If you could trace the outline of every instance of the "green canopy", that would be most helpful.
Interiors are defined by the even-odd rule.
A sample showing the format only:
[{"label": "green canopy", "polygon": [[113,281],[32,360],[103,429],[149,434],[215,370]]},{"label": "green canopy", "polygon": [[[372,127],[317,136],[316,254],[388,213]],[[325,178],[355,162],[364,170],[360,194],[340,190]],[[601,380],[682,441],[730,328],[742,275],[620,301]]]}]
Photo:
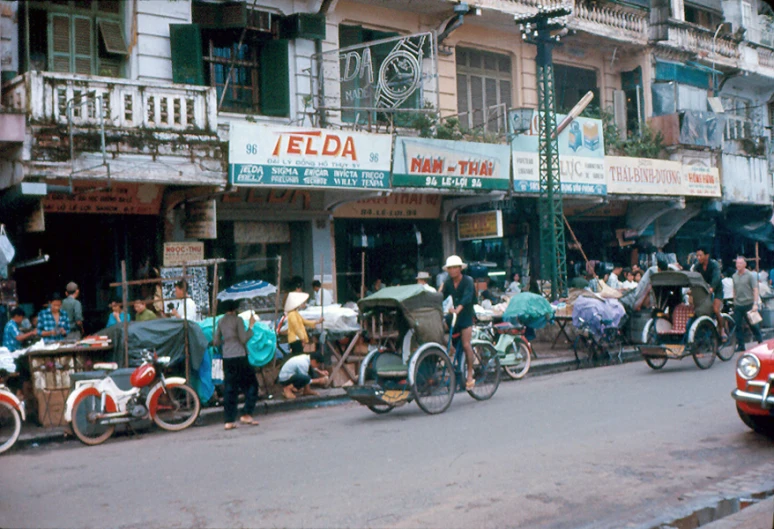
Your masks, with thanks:
[{"label": "green canopy", "polygon": [[443,342],[442,294],[431,291],[421,285],[408,285],[406,286],[386,287],[360,300],[358,304],[361,313],[381,309],[394,309],[400,311],[409,327],[415,331],[420,343],[432,341]]}]

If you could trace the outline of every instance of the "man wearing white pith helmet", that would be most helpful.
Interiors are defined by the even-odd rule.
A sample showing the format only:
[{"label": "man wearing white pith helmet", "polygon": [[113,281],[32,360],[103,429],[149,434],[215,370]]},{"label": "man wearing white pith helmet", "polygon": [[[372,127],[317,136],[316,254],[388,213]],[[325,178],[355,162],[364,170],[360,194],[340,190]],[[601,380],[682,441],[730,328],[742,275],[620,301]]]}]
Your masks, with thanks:
[{"label": "man wearing white pith helmet", "polygon": [[443,268],[449,275],[441,287],[440,291],[444,298],[452,296],[453,306],[449,312],[457,315],[456,327],[449,332],[459,331],[467,362],[467,370],[466,389],[471,389],[475,384],[473,367],[474,363],[474,354],[471,344],[475,297],[475,288],[473,279],[469,276],[462,273],[467,266],[459,256],[453,255],[448,257]]}]

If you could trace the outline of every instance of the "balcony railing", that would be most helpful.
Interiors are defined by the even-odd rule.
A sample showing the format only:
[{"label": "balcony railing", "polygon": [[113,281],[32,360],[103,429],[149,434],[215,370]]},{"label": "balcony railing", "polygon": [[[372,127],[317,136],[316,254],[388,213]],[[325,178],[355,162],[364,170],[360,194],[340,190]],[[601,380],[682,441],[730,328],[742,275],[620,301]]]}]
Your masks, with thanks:
[{"label": "balcony railing", "polygon": [[45,72],[29,72],[15,78],[3,87],[3,104],[6,109],[27,113],[33,123],[56,123],[64,125],[68,123],[68,103],[72,108],[72,123],[77,126],[95,126],[99,124],[99,113],[95,102],[101,98],[105,126],[134,129],[141,128],[165,131],[217,133],[217,103],[214,88],[166,83],[158,83],[73,74]]},{"label": "balcony railing", "polygon": [[713,32],[709,30],[701,30],[696,28],[679,25],[680,23],[675,21],[675,23],[668,26],[668,38],[665,44],[692,52],[696,52],[709,58],[715,57],[721,60],[726,59],[730,59],[736,61],[740,59],[740,51],[739,46],[736,42],[722,38],[714,38]]},{"label": "balcony railing", "polygon": [[601,6],[587,5],[577,0],[476,0],[475,4],[479,7],[492,9],[514,14],[520,14],[535,11],[539,5],[550,8],[557,7],[564,5],[573,7],[573,14],[569,17],[568,24],[570,28],[577,29],[621,40],[632,40],[642,43],[648,42],[648,15]]},{"label": "balcony railing", "polygon": [[759,48],[757,51],[758,55],[759,64],[765,67],[774,69],[774,52],[767,50]]}]

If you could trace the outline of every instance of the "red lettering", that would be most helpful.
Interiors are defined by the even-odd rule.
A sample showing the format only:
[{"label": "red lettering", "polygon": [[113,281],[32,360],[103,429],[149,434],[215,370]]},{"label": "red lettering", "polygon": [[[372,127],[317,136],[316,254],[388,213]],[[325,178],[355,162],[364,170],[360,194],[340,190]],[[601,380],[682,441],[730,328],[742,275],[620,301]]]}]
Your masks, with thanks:
[{"label": "red lettering", "polygon": [[469,162],[464,161],[460,161],[458,164],[460,168],[460,174],[464,176],[466,173],[468,168]]},{"label": "red lettering", "polygon": [[424,173],[430,173],[432,169],[430,160],[426,158],[423,161],[421,172]]},{"label": "red lettering", "polygon": [[337,156],[340,149],[341,143],[339,137],[334,135],[328,135],[325,139],[322,151],[322,155],[329,156]]},{"label": "red lettering", "polygon": [[302,154],[301,147],[303,143],[304,138],[299,136],[295,136],[291,135],[288,139],[288,145],[287,150],[288,154],[298,154],[298,155]]},{"label": "red lettering", "polygon": [[312,147],[313,138],[311,137],[310,136],[307,140],[306,145],[305,154],[310,155],[318,155],[318,151],[313,150]]},{"label": "red lettering", "polygon": [[416,173],[421,172],[421,160],[417,158],[412,158],[411,160],[410,169],[409,173]]},{"label": "red lettering", "polygon": [[274,149],[272,153],[273,156],[279,156],[280,152],[282,137],[281,135],[277,140],[277,142]]},{"label": "red lettering", "polygon": [[352,161],[357,161],[357,157],[355,149],[354,141],[352,137],[348,137],[346,140],[343,148],[341,154],[342,157],[346,157],[349,156]]},{"label": "red lettering", "polygon": [[443,166],[444,164],[442,158],[438,158],[433,161],[433,168],[432,172],[438,174],[442,173],[443,171]]}]

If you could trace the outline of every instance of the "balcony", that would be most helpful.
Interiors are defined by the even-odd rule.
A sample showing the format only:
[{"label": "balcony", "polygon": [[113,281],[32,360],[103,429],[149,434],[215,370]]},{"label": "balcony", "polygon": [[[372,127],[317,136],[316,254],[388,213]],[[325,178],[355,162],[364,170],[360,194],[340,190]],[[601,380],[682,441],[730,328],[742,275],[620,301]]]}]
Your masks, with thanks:
[{"label": "balcony", "polygon": [[715,62],[718,66],[737,67],[741,56],[739,42],[723,37],[714,38],[713,31],[680,21],[670,19],[666,26],[666,38],[659,41],[659,45],[696,55],[699,59]]},{"label": "balcony", "polygon": [[81,127],[99,126],[99,116],[94,102],[101,97],[105,127],[125,129],[148,129],[161,131],[217,134],[217,103],[214,89],[207,87],[154,83],[121,79],[73,74],[32,71],[17,77],[3,87],[3,103],[6,109],[28,114],[32,124],[68,124],[68,102],[72,107],[72,124]]}]

